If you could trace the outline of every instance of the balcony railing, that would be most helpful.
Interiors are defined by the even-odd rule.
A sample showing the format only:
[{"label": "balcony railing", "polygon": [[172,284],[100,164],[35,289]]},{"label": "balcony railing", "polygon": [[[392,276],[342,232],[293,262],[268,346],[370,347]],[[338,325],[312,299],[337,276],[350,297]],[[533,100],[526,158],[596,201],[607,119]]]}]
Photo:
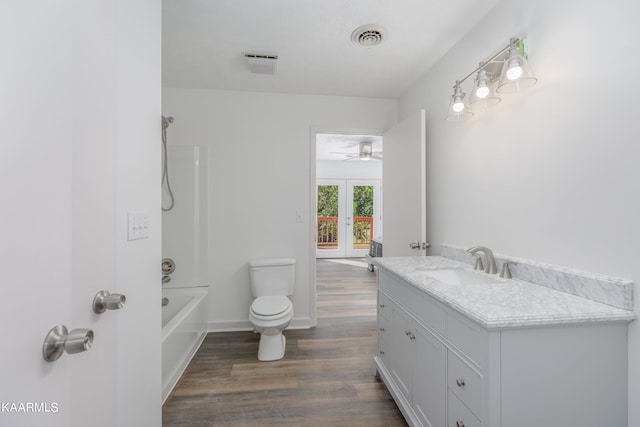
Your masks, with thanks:
[{"label": "balcony railing", "polygon": [[[339,242],[338,217],[317,217],[317,249],[324,250],[334,250],[338,248]],[[373,217],[353,217],[353,249],[365,249],[369,248],[371,238],[373,235]]]},{"label": "balcony railing", "polygon": [[317,217],[317,249],[331,250],[338,248],[338,217]]},{"label": "balcony railing", "polygon": [[373,235],[373,217],[353,217],[353,249],[368,249],[370,244],[371,239]]}]

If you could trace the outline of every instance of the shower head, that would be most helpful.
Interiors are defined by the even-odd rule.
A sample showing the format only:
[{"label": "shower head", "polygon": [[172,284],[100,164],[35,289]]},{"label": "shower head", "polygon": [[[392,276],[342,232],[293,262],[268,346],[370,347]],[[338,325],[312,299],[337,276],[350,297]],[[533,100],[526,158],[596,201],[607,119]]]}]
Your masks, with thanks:
[{"label": "shower head", "polygon": [[169,124],[173,123],[174,119],[173,116],[167,116],[169,117],[162,116],[162,125],[163,129],[166,129],[169,125]]}]

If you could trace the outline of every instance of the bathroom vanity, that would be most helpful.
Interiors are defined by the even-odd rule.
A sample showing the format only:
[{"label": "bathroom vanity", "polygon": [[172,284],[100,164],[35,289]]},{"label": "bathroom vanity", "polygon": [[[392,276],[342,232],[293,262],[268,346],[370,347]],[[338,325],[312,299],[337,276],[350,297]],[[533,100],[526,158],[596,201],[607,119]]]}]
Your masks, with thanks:
[{"label": "bathroom vanity", "polygon": [[[518,279],[506,279],[474,270],[469,264],[443,257],[374,258],[378,273],[378,353],[375,359],[376,368],[410,426],[449,427],[549,427],[558,426],[623,427],[627,425],[627,324],[637,316],[629,307],[621,308]],[[634,292],[630,283],[622,292]]]}]

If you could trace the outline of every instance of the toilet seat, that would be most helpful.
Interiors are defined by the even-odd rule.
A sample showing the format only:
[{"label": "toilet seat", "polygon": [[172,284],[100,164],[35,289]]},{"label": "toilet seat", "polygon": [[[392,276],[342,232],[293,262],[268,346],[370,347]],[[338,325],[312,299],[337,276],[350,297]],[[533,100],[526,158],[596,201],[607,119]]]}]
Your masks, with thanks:
[{"label": "toilet seat", "polygon": [[292,302],[285,296],[263,296],[255,299],[251,305],[250,309],[251,313],[255,319],[264,320],[275,320],[287,316],[292,310]]}]

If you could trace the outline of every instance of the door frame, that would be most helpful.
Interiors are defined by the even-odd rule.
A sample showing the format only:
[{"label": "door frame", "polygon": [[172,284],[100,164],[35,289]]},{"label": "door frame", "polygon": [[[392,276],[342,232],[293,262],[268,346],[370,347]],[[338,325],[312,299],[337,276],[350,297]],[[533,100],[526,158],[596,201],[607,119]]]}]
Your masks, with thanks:
[{"label": "door frame", "polygon": [[316,227],[317,201],[315,196],[316,188],[316,135],[320,133],[327,134],[342,134],[367,135],[378,136],[383,134],[384,129],[343,128],[337,127],[333,128],[309,126],[309,181],[308,185],[309,203],[309,207],[308,226],[307,230],[309,238],[309,269],[308,274],[311,291],[309,293],[309,310],[310,324],[313,326],[317,325],[316,294]]}]

